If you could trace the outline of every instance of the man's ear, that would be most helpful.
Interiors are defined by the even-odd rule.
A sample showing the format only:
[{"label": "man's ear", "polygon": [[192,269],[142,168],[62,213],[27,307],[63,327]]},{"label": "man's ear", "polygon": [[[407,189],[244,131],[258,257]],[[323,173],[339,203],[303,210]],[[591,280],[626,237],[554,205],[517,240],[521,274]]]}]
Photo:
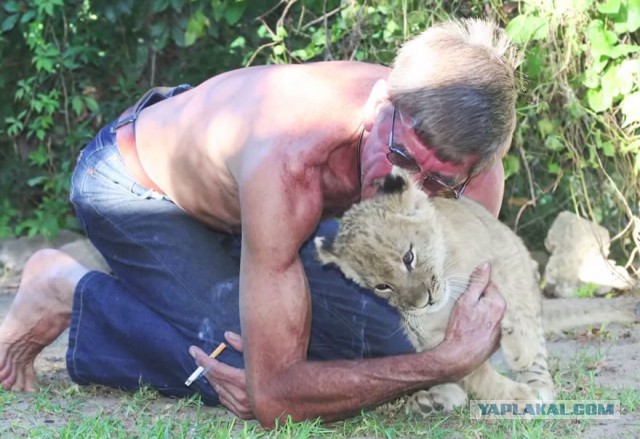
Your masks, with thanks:
[{"label": "man's ear", "polygon": [[380,110],[382,108],[390,103],[391,101],[388,91],[388,84],[386,80],[380,79],[375,84],[372,89],[365,105],[364,120],[363,122],[364,128],[367,132],[371,131]]}]

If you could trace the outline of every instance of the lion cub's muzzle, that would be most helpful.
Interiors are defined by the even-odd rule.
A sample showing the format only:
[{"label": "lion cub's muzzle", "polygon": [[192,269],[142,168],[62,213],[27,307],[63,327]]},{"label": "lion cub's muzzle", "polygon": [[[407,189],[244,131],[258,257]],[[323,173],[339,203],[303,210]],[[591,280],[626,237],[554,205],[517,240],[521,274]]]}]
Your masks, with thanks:
[{"label": "lion cub's muzzle", "polygon": [[402,297],[398,298],[398,307],[404,312],[414,315],[420,315],[428,313],[435,313],[444,307],[448,299],[445,287],[438,291],[433,288],[429,288],[424,284],[419,287],[413,288],[405,292]]}]

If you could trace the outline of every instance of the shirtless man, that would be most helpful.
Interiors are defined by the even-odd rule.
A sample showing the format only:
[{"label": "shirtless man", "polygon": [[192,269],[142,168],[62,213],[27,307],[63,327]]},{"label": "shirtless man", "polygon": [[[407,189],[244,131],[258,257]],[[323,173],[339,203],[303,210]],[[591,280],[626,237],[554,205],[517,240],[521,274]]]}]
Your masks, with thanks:
[{"label": "shirtless man", "polygon": [[[503,192],[503,170],[499,159],[509,146],[515,122],[514,60],[505,36],[490,24],[474,21],[433,27],[401,49],[393,69],[364,63],[338,62],[244,68],[216,76],[195,87],[154,90],[99,133],[79,157],[70,196],[85,232],[108,261],[114,275],[88,270],[69,256],[54,250],[39,251],[28,261],[17,297],[0,329],[0,381],[5,390],[36,391],[33,362],[37,354],[70,325],[67,367],[73,380],[135,390],[142,381],[170,396],[188,396],[198,391],[206,404],[221,403],[243,419],[255,417],[267,428],[290,414],[294,420],[319,417],[335,421],[413,390],[462,377],[491,354],[497,345],[504,302],[489,280],[490,268],[482,266],[454,311],[445,341],[430,352],[412,353],[394,309],[344,279],[335,268],[320,267],[311,249],[314,234],[329,235],[336,222],[330,218],[376,192],[377,183],[395,164],[416,170],[416,176],[433,195],[472,197],[497,215]],[[212,367],[205,376],[186,388],[184,381],[198,364]],[[231,345],[216,361],[206,356],[224,339]]]}]

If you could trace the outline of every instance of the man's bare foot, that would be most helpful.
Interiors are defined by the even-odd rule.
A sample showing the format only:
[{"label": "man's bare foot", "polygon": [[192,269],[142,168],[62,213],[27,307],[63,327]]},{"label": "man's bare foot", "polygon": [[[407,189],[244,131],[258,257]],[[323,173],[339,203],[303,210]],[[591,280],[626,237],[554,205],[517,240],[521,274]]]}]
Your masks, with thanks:
[{"label": "man's bare foot", "polygon": [[55,250],[45,249],[35,253],[26,263],[18,292],[4,320],[0,326],[0,386],[6,390],[35,392],[37,388],[34,361],[42,349],[54,341],[69,325],[75,287],[80,279],[88,270],[65,253]]}]

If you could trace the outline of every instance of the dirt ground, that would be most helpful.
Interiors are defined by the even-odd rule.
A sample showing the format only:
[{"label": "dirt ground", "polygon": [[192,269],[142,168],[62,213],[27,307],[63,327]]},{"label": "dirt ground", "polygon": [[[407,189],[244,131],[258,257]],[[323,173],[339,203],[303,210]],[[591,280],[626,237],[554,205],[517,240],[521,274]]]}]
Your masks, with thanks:
[{"label": "dirt ground", "polygon": [[[591,366],[596,373],[596,384],[607,388],[640,390],[640,371],[638,367],[640,363],[640,325],[636,323],[632,326],[612,326],[608,330],[611,334],[603,339],[592,339],[579,332],[576,338],[551,338],[548,342],[548,348],[551,359],[557,363],[561,376],[570,375],[571,368],[575,363],[576,356],[588,355],[601,356],[601,360]],[[602,421],[585,432],[584,438],[603,438],[640,437],[640,408],[636,407],[635,411],[630,413],[623,411],[620,420]],[[565,385],[571,386],[571,382],[566,381]]]},{"label": "dirt ground", "polygon": [[[604,337],[585,336],[585,332],[577,332],[573,338],[553,337],[549,340],[548,346],[552,364],[560,370],[561,376],[567,375],[566,385],[571,387],[570,373],[576,362],[576,355],[583,357],[600,358],[597,364],[590,365],[596,372],[596,385],[619,389],[633,389],[640,390],[640,372],[638,368],[640,357],[640,323],[632,326],[619,327],[613,326],[608,329],[608,335]],[[65,355],[68,333],[64,332],[53,344],[46,348],[36,360],[36,368],[40,381],[46,384],[66,382],[73,386],[66,372]],[[585,432],[584,438],[623,437],[640,437],[640,410],[636,407],[635,411],[622,413],[621,419],[597,423]],[[122,394],[105,390],[92,401],[95,410],[110,413],[117,411]],[[3,319],[13,298],[12,290],[0,289],[0,320]],[[6,409],[0,420],[0,424],[10,421],[12,417],[12,408]],[[21,412],[20,407],[15,407],[16,413]]]}]

